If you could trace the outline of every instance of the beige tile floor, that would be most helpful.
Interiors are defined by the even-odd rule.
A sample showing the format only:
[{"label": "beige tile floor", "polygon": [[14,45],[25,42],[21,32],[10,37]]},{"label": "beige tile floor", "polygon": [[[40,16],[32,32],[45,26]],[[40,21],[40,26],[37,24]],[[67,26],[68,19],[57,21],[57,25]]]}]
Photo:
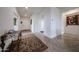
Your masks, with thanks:
[{"label": "beige tile floor", "polygon": [[49,38],[40,33],[35,33],[35,35],[43,41],[48,47],[49,48],[44,51],[45,52],[75,52],[79,51],[79,37],[74,35],[66,34],[64,34],[64,35],[53,38]]}]

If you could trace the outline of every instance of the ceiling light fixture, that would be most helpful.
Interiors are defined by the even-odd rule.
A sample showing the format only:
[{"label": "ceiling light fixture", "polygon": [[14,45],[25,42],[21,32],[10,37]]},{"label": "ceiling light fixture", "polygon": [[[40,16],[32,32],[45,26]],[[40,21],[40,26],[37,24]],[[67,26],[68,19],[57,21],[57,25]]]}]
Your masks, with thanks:
[{"label": "ceiling light fixture", "polygon": [[27,9],[28,9],[28,7],[24,7]]}]

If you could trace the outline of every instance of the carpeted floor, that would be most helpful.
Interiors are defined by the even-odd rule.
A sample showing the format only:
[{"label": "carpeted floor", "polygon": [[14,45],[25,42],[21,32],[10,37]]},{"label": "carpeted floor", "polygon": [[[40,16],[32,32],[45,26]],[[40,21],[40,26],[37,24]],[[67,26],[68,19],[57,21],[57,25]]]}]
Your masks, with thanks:
[{"label": "carpeted floor", "polygon": [[46,50],[48,48],[40,39],[35,36],[35,35],[32,34],[27,37],[25,37],[19,40],[13,41],[9,47],[8,48],[8,52],[40,52]]}]

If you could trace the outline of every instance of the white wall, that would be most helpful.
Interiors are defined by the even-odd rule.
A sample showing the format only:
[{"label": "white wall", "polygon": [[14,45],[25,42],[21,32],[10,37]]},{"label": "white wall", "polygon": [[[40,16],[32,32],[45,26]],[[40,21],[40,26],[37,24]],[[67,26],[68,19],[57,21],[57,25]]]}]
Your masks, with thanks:
[{"label": "white wall", "polygon": [[[44,31],[44,33],[46,36],[50,36],[50,20],[49,22],[50,18],[50,9],[46,8],[44,9],[39,13],[41,14],[36,14],[32,16],[32,32],[37,32]],[[36,11],[37,11],[37,10],[36,9]],[[43,24],[43,25],[42,26],[42,24]]]},{"label": "white wall", "polygon": [[74,13],[79,12],[79,11],[78,7],[77,9],[70,10],[62,14],[62,34],[65,33],[72,34],[79,35],[79,25],[70,25],[66,26],[66,15],[68,15]]},{"label": "white wall", "polygon": [[4,32],[8,32],[7,31],[14,28],[13,19],[15,17],[14,12],[14,8],[8,7],[0,7],[0,35],[4,34]]},{"label": "white wall", "polygon": [[[43,8],[43,9],[40,14],[34,15],[32,17],[32,22],[33,20],[32,25],[32,32],[41,32],[39,31],[43,30],[44,31],[44,35],[48,36],[49,37],[54,37],[61,34],[61,18],[60,11],[56,8],[51,8],[47,7],[49,8]],[[41,28],[41,22],[43,22],[43,24],[44,24],[42,29]]]},{"label": "white wall", "polygon": [[39,19],[37,15],[33,15],[32,18],[32,32],[40,32],[38,31],[39,25],[38,26],[39,23]]},{"label": "white wall", "polygon": [[61,14],[59,9],[54,7],[52,8],[51,9],[51,37],[55,37],[56,36],[61,35]]}]

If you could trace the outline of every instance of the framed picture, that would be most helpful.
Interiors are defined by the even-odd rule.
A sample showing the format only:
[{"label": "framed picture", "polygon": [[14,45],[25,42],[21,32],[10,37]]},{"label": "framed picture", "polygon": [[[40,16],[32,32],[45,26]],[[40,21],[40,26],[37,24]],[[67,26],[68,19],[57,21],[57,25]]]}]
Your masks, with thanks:
[{"label": "framed picture", "polygon": [[75,15],[71,16],[67,16],[66,19],[66,25],[79,25],[79,15]]}]

